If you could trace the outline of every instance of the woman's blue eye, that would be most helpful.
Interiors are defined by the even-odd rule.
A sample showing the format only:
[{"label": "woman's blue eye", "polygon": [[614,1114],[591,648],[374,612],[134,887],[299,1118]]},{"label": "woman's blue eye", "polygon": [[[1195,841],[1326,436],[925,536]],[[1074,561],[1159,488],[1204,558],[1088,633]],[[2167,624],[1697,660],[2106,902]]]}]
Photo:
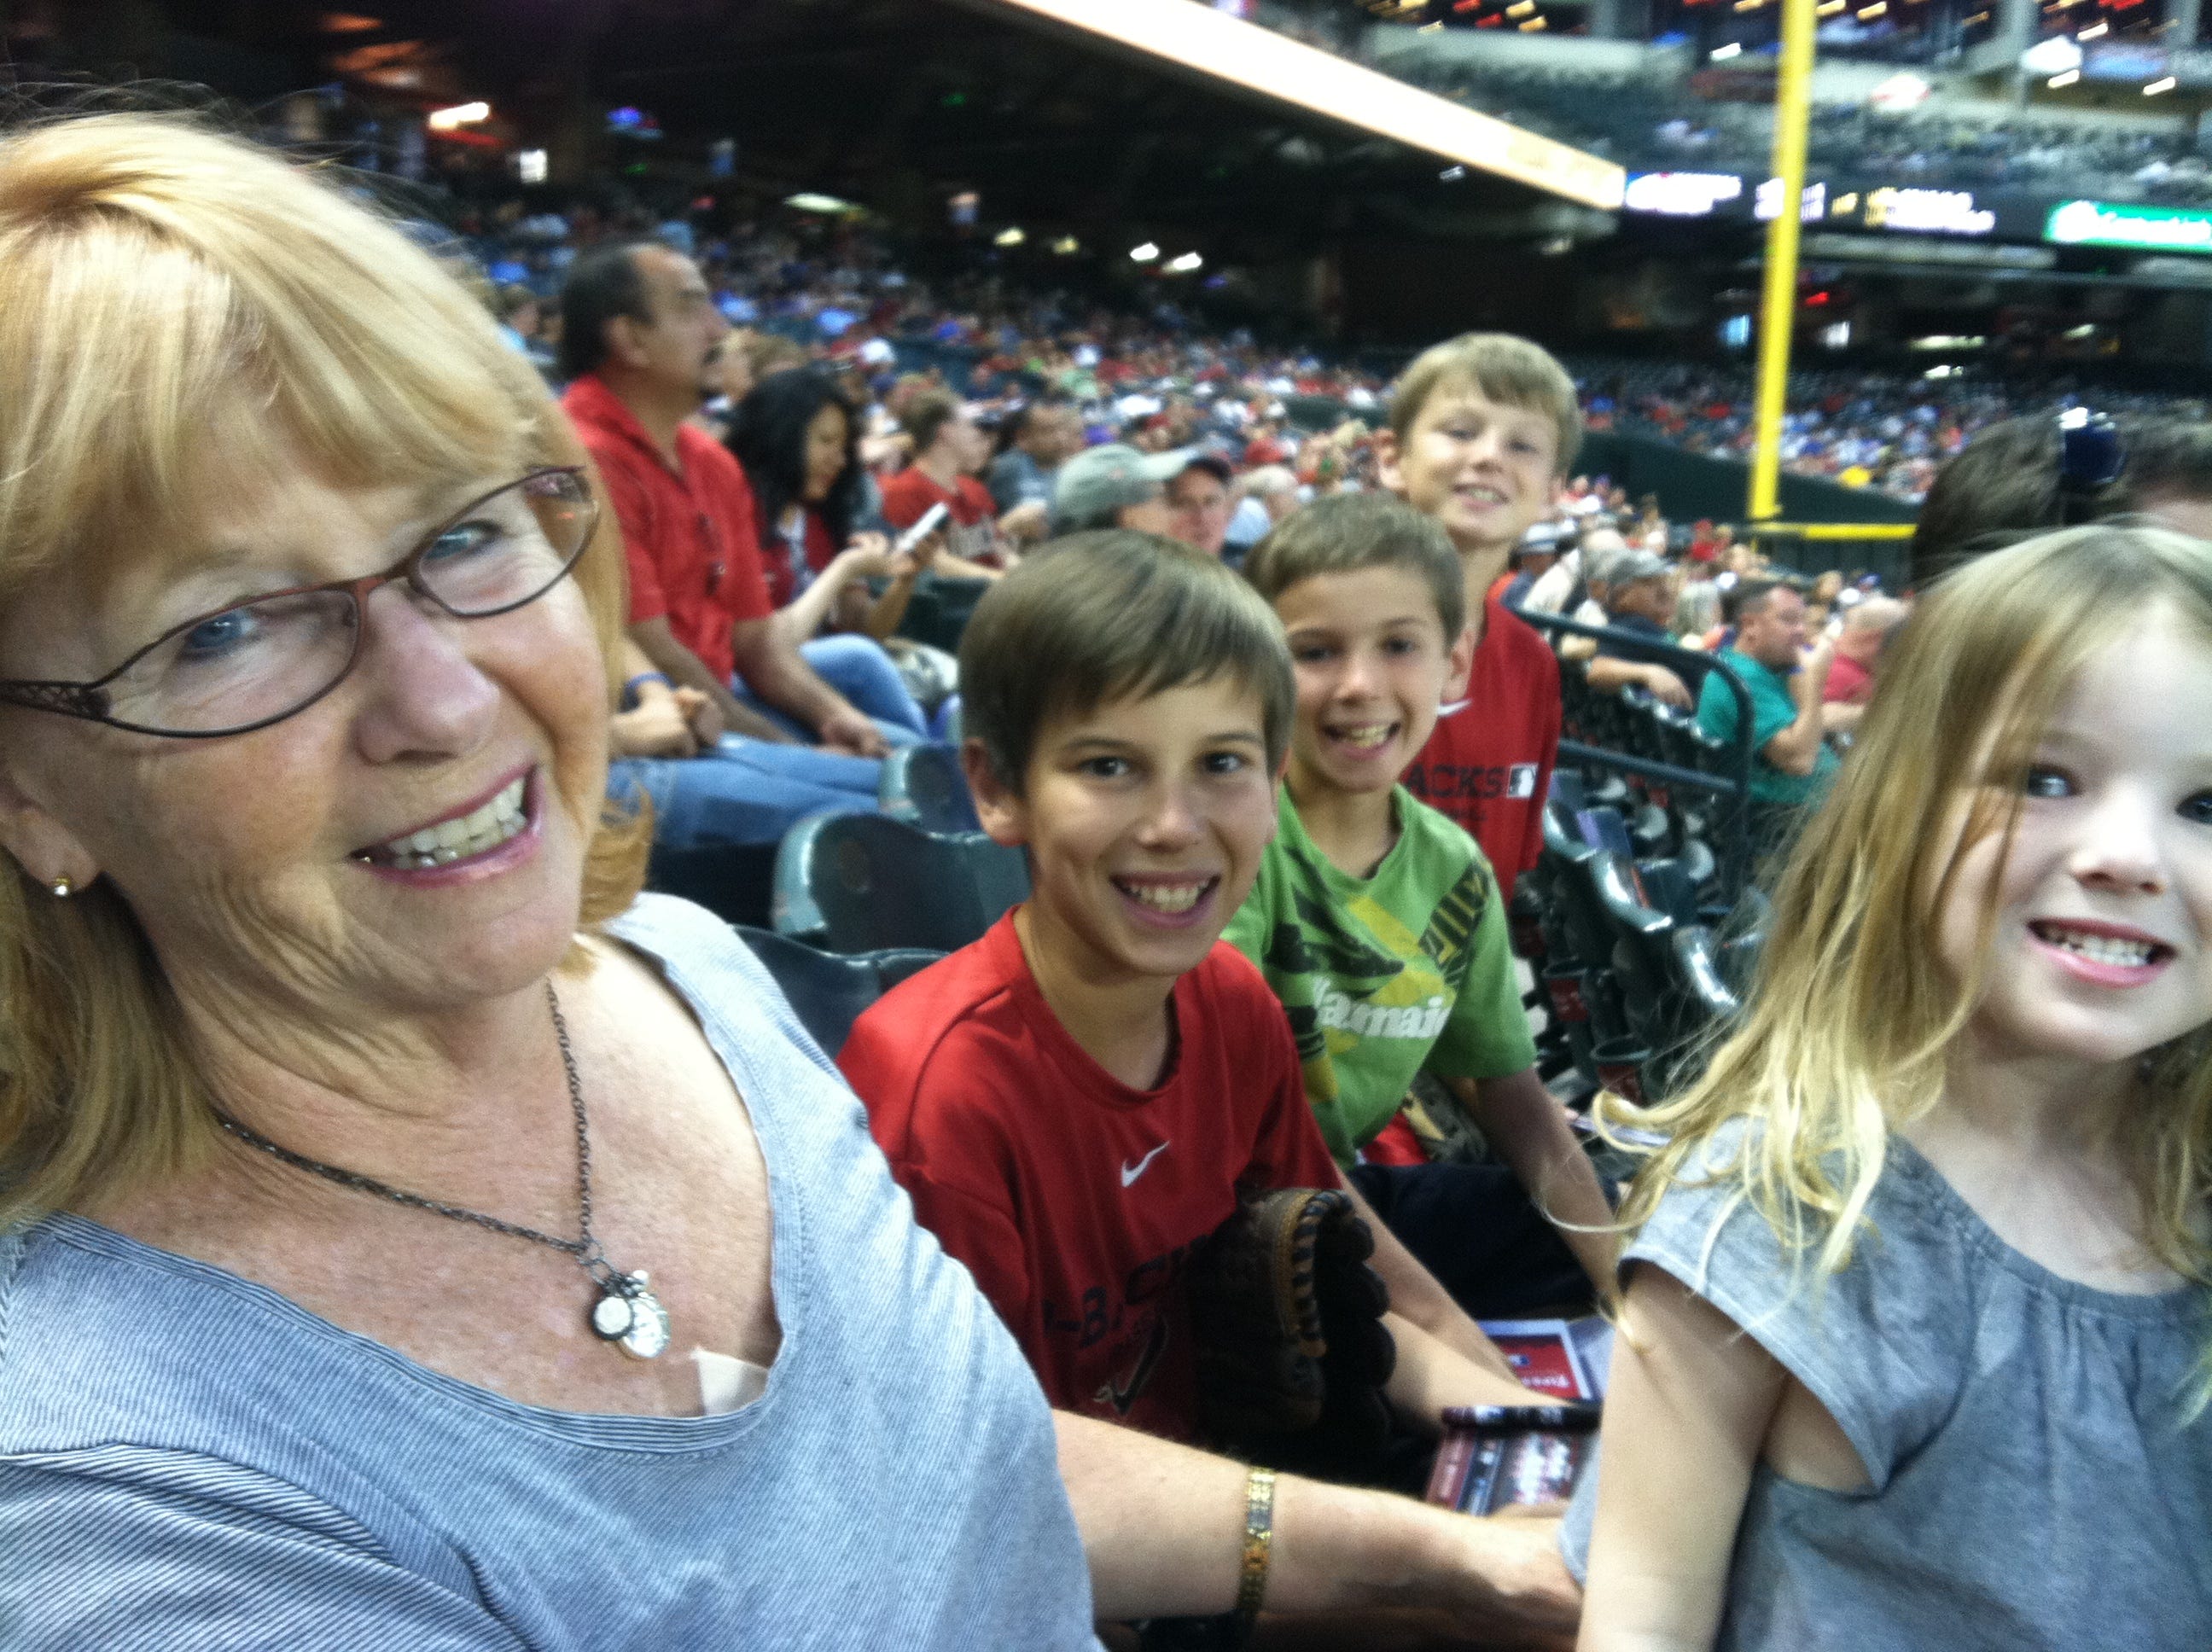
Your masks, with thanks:
[{"label": "woman's blue eye", "polygon": [[2022,790],[2029,798],[2044,799],[2062,798],[2071,794],[2074,789],[2072,779],[2061,770],[2041,765],[2031,765],[2022,783]]},{"label": "woman's blue eye", "polygon": [[234,610],[210,616],[194,626],[179,640],[178,656],[185,661],[203,661],[220,658],[249,642],[257,626],[251,610]]},{"label": "woman's blue eye", "polygon": [[426,564],[449,562],[496,544],[502,538],[505,531],[495,524],[477,521],[453,525],[441,532],[426,549],[423,559]]}]

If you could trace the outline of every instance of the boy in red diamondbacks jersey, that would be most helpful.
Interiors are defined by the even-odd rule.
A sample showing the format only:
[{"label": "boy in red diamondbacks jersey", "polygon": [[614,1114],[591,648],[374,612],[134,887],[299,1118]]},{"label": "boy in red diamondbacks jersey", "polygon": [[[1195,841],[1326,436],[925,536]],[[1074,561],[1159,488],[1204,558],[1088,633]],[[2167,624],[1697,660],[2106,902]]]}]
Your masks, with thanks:
[{"label": "boy in red diamondbacks jersey", "polygon": [[[990,494],[972,473],[989,457],[989,439],[977,428],[961,401],[949,392],[932,391],[917,396],[906,406],[902,422],[915,443],[908,467],[882,482],[881,509],[885,523],[896,532],[914,526],[935,504],[946,506],[946,549],[936,560],[936,573],[947,577],[997,577],[998,569],[981,560],[997,554],[996,506]],[[1032,518],[1042,516],[1036,507],[1027,507]]]},{"label": "boy in red diamondbacks jersey", "polygon": [[[1297,1054],[1279,1006],[1255,969],[1218,938],[1250,886],[1276,819],[1274,782],[1287,742],[1295,690],[1279,624],[1259,597],[1219,563],[1149,535],[1110,531],[1071,536],[1015,570],[980,604],[961,651],[968,772],[987,830],[1028,852],[1034,893],[981,940],[896,988],[860,1019],[840,1059],[919,1218],[973,1273],[1024,1349],[1054,1406],[1188,1440],[1198,1431],[1198,1405],[1182,1276],[1188,1254],[1235,1211],[1240,1195],[1273,1187],[1344,1186],[1304,1099]],[[1444,1405],[1525,1400],[1493,1346],[1371,1217],[1400,1358],[1388,1395],[1407,1420],[1435,1429]]]},{"label": "boy in red diamondbacks jersey", "polygon": [[1509,334],[1467,334],[1430,349],[1407,368],[1393,393],[1389,426],[1375,438],[1383,483],[1446,529],[1464,568],[1467,612],[1476,646],[1465,700],[1445,708],[1432,736],[1403,779],[1408,789],[1475,836],[1504,891],[1536,863],[1541,844],[1540,814],[1556,755],[1561,718],[1558,663],[1537,631],[1490,596],[1522,534],[1545,514],[1580,443],[1582,423],[1574,385],[1555,359],[1536,344]]}]

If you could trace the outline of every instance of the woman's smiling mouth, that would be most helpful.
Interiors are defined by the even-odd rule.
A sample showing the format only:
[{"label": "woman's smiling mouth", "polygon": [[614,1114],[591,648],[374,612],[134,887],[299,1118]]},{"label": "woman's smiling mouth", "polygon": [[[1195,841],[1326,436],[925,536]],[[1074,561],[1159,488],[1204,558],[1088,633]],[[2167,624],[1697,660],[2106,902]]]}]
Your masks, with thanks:
[{"label": "woman's smiling mouth", "polygon": [[526,830],[530,821],[526,805],[530,776],[527,773],[514,779],[480,805],[356,852],[354,859],[372,865],[404,871],[424,871],[473,859],[501,847]]}]

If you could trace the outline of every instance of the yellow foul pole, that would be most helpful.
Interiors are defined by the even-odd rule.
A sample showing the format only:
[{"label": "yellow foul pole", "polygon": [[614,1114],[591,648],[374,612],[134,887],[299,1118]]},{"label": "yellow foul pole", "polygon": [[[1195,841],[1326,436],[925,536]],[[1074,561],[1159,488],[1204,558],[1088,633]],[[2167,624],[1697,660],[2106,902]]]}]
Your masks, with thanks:
[{"label": "yellow foul pole", "polygon": [[1780,181],[1780,210],[1770,224],[1766,240],[1754,432],[1755,442],[1747,513],[1753,524],[1778,518],[1779,443],[1792,342],[1814,51],[1815,0],[1782,0],[1782,46],[1776,95],[1772,167]]}]

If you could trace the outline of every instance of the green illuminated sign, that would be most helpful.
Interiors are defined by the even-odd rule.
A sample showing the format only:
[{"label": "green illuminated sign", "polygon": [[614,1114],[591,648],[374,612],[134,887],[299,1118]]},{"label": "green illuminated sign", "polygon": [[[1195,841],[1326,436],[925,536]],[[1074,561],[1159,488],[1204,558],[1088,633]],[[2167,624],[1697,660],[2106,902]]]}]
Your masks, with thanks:
[{"label": "green illuminated sign", "polygon": [[2047,216],[2044,239],[2055,244],[2106,246],[2162,252],[2212,252],[2212,211],[2073,199],[2057,204]]}]

